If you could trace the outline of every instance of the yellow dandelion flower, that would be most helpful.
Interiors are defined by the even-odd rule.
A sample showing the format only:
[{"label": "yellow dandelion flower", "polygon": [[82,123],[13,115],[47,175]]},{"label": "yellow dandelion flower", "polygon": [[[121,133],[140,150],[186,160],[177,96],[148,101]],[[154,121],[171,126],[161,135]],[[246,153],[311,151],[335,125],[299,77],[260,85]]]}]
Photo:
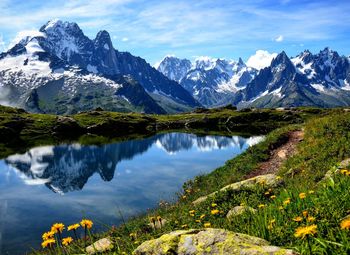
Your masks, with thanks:
[{"label": "yellow dandelion flower", "polygon": [[267,205],[263,204],[260,204],[259,203],[258,208],[263,208]]},{"label": "yellow dandelion flower", "polygon": [[46,240],[41,243],[42,247],[42,248],[51,247],[54,243],[55,245],[56,240],[55,242],[55,239],[49,239],[47,240]]},{"label": "yellow dandelion flower", "polygon": [[88,229],[92,228],[93,223],[92,221],[87,219],[83,219],[80,223],[81,226]]},{"label": "yellow dandelion flower", "polygon": [[294,218],[293,217],[293,221],[297,222],[301,222],[303,220],[302,217],[298,216]]},{"label": "yellow dandelion flower", "polygon": [[190,214],[191,217],[194,217],[196,215],[194,214]]},{"label": "yellow dandelion flower", "polygon": [[42,236],[42,238],[45,242],[45,240],[52,239],[54,237],[55,233],[51,231],[47,231],[49,232],[45,232]]},{"label": "yellow dandelion flower", "polygon": [[298,238],[304,239],[305,237],[310,235],[313,236],[317,233],[317,225],[313,224],[315,225],[306,226],[304,227],[300,227],[295,230],[295,232],[294,236]]},{"label": "yellow dandelion flower", "polygon": [[299,196],[300,199],[305,199],[306,197],[306,193],[300,193]]},{"label": "yellow dandelion flower", "polygon": [[199,223],[202,221],[197,219],[196,222]]},{"label": "yellow dandelion flower", "polygon": [[71,243],[73,242],[73,238],[71,237],[66,237],[68,238],[63,238],[62,241],[62,245],[67,246]]},{"label": "yellow dandelion flower", "polygon": [[208,223],[204,223],[204,227],[206,228],[210,228],[211,227],[211,223],[207,222]]},{"label": "yellow dandelion flower", "polygon": [[344,169],[343,168],[340,172],[341,174],[346,175],[348,172],[348,170]]},{"label": "yellow dandelion flower", "polygon": [[216,207],[218,205],[216,203],[212,203],[211,205],[212,207]]},{"label": "yellow dandelion flower", "polygon": [[188,226],[189,225],[185,224],[180,227],[184,228],[187,228]]},{"label": "yellow dandelion flower", "polygon": [[191,191],[192,190],[188,189],[187,188],[186,193],[191,193]]},{"label": "yellow dandelion flower", "polygon": [[305,217],[309,216],[308,215],[308,210],[307,212],[306,210],[302,212],[302,215]]},{"label": "yellow dandelion flower", "polygon": [[307,219],[308,222],[313,222],[317,219],[315,217],[311,216],[310,215]]},{"label": "yellow dandelion flower", "polygon": [[194,214],[195,212],[195,210],[191,210],[190,209],[189,214]]},{"label": "yellow dandelion flower", "polygon": [[291,203],[291,199],[290,198],[286,199],[283,203],[285,205],[287,205]]},{"label": "yellow dandelion flower", "polygon": [[216,209],[212,210],[211,209],[211,214],[214,215],[216,215],[220,213],[220,211]]},{"label": "yellow dandelion flower", "polygon": [[268,195],[271,193],[268,191],[263,194]]},{"label": "yellow dandelion flower", "polygon": [[207,215],[204,214],[203,213],[200,217],[200,219],[202,219]]},{"label": "yellow dandelion flower", "polygon": [[78,224],[71,224],[73,225],[69,225],[67,228],[68,231],[75,230],[81,226]]},{"label": "yellow dandelion flower", "polygon": [[182,199],[186,199],[187,197],[188,196],[184,195],[183,194]]},{"label": "yellow dandelion flower", "polygon": [[350,218],[345,218],[347,219],[342,220],[340,224],[342,230],[343,229],[349,230],[350,228]]},{"label": "yellow dandelion flower", "polygon": [[307,193],[312,194],[316,193],[315,192],[314,190],[311,190]]},{"label": "yellow dandelion flower", "polygon": [[276,176],[275,180],[276,179],[277,180],[281,180],[283,178],[280,176]]},{"label": "yellow dandelion flower", "polygon": [[53,224],[51,228],[51,232],[58,233],[56,232],[62,233],[65,228],[64,224],[62,223],[57,223]]},{"label": "yellow dandelion flower", "polygon": [[276,199],[276,197],[277,196],[273,195],[269,198],[274,199]]}]

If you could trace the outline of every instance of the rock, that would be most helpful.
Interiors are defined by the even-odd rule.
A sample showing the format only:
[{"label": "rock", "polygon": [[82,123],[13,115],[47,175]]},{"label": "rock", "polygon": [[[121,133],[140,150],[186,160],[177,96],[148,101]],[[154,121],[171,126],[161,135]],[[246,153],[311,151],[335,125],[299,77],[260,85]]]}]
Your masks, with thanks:
[{"label": "rock", "polygon": [[235,207],[228,212],[226,216],[229,220],[246,212],[256,213],[255,212],[257,211],[253,208],[248,206],[237,206]]},{"label": "rock", "polygon": [[157,220],[156,220],[154,224],[152,223],[150,223],[147,225],[154,229],[159,229],[163,228],[165,224],[167,224],[168,221],[166,219],[162,219],[161,222]]},{"label": "rock", "polygon": [[287,150],[280,150],[280,152],[279,150],[277,154],[278,156],[278,157],[282,159],[286,159],[287,155]]},{"label": "rock", "polygon": [[219,192],[230,190],[238,191],[242,189],[253,189],[257,184],[261,184],[265,187],[270,188],[276,187],[282,184],[283,180],[277,176],[273,174],[268,174],[266,175],[262,175],[258,176],[245,180],[231,184],[228,185],[224,187],[218,191],[212,193],[206,196],[201,197],[194,201],[193,204],[196,205],[203,202],[204,201],[209,197],[213,197],[214,196]]},{"label": "rock", "polygon": [[80,134],[83,132],[83,128],[80,126],[76,120],[70,117],[66,117],[60,116],[56,118],[56,122],[54,128],[53,126],[53,131],[58,134],[69,135],[67,134],[72,135]]},{"label": "rock", "polygon": [[172,232],[164,235],[156,239],[144,242],[133,252],[133,255],[166,255],[170,254],[177,255],[208,255],[212,254],[231,255],[264,255],[262,254],[271,255],[294,255],[299,254],[293,251],[274,246],[270,246],[266,240],[259,238],[233,232],[221,229],[212,229],[187,230],[181,230]]},{"label": "rock", "polygon": [[350,164],[350,158],[346,158],[348,159],[345,159],[339,163],[339,168],[347,168]]},{"label": "rock", "polygon": [[94,254],[107,251],[112,249],[113,247],[112,241],[107,237],[108,238],[104,238],[97,241],[91,245],[87,247],[86,246],[86,250],[87,254]]}]

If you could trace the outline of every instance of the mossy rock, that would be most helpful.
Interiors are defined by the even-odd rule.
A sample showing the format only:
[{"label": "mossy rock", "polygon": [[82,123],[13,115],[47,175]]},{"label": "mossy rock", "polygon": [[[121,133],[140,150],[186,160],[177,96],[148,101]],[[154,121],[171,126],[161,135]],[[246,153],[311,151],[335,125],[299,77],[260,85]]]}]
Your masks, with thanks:
[{"label": "mossy rock", "polygon": [[213,254],[228,255],[259,255],[294,255],[299,254],[293,251],[274,246],[270,246],[269,242],[263,239],[243,234],[233,232],[221,229],[210,229],[186,230],[182,230],[176,231],[163,235],[157,239],[144,242],[133,252],[133,255],[196,255],[209,255]]},{"label": "mossy rock", "polygon": [[279,177],[273,174],[268,174],[266,175],[262,175],[258,176],[228,185],[224,187],[218,191],[212,193],[206,196],[201,197],[194,201],[193,204],[195,205],[199,204],[203,202],[209,198],[215,196],[219,191],[223,192],[228,190],[239,191],[243,189],[247,190],[248,189],[252,189],[256,188],[257,185],[261,185],[267,188],[271,188],[276,187],[282,184],[283,180]]},{"label": "mossy rock", "polygon": [[227,219],[231,220],[236,217],[243,214],[248,212],[253,214],[254,213],[257,211],[253,208],[248,206],[236,206],[228,212],[226,216],[227,218]]}]

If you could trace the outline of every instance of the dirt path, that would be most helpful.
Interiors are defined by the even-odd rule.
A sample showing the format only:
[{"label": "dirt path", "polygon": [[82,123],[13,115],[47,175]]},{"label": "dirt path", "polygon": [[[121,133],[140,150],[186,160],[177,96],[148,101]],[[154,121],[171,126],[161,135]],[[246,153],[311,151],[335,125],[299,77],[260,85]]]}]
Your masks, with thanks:
[{"label": "dirt path", "polygon": [[279,169],[284,161],[289,157],[295,154],[296,152],[296,148],[298,143],[302,141],[304,136],[304,132],[299,130],[300,131],[293,131],[288,134],[289,138],[287,142],[278,148],[272,151],[271,150],[271,155],[268,161],[263,162],[258,166],[259,167],[244,177],[246,178],[244,179],[254,177],[259,175],[270,174],[275,174]]}]

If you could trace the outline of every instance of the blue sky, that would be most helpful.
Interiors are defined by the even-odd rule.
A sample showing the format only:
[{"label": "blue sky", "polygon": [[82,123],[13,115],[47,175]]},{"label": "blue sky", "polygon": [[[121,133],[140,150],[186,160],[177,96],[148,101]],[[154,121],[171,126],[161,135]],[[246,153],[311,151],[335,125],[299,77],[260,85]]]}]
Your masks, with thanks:
[{"label": "blue sky", "polygon": [[37,29],[51,19],[57,18],[67,21],[76,21],[88,37],[94,38],[98,31],[104,29],[110,32],[116,49],[129,52],[142,57],[152,64],[158,61],[166,54],[173,54],[179,57],[191,58],[203,55],[236,59],[241,56],[245,61],[258,50],[262,49],[271,52],[278,52],[285,50],[291,57],[308,48],[315,53],[327,46],[336,50],[341,54],[350,55],[350,0],[316,0],[185,0],[106,0],[102,1],[88,0],[29,0],[25,1],[17,0],[0,0],[0,48],[6,48],[20,31]]}]

